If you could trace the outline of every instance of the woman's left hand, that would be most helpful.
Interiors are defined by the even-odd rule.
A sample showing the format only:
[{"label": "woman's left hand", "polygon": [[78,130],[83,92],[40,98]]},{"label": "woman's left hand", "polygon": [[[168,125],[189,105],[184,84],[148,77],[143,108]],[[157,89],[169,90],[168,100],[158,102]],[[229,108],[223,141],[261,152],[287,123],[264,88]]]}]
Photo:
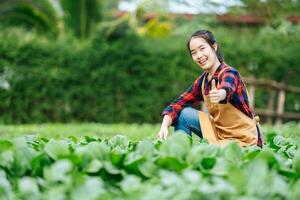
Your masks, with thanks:
[{"label": "woman's left hand", "polygon": [[216,87],[215,81],[213,78],[212,82],[212,86],[211,89],[209,93],[210,101],[213,103],[218,103],[226,98],[226,90],[222,89],[218,90]]}]

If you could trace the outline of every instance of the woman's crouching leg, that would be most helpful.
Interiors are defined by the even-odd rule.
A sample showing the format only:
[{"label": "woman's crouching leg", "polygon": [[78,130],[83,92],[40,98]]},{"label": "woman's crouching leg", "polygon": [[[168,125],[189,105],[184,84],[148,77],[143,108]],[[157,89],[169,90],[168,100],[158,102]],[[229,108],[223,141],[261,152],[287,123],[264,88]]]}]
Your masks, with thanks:
[{"label": "woman's crouching leg", "polygon": [[175,127],[175,131],[182,131],[191,136],[191,132],[193,132],[197,135],[202,138],[202,134],[200,125],[198,113],[199,111],[195,109],[190,107],[185,107],[180,113],[178,118],[178,122],[176,126]]}]

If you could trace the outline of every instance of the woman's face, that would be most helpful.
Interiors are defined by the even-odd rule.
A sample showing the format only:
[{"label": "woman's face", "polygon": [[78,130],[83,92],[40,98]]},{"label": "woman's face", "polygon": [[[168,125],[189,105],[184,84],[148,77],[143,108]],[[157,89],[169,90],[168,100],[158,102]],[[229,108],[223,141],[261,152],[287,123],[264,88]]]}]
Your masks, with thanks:
[{"label": "woman's face", "polygon": [[190,52],[194,61],[203,69],[208,71],[212,71],[216,64],[219,65],[219,63],[217,63],[218,59],[216,55],[216,50],[215,50],[217,47],[218,46],[214,45],[213,46],[215,49],[211,48],[211,47],[203,38],[199,37],[193,37],[190,41],[189,45],[190,49]]}]

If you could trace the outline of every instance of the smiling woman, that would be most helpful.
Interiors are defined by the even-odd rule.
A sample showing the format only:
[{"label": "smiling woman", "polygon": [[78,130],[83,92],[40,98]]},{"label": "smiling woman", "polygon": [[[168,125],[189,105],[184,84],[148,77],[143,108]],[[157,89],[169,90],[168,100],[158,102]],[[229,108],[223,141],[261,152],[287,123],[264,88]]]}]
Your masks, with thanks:
[{"label": "smiling woman", "polygon": [[[187,90],[171,103],[163,112],[164,118],[159,132],[157,136],[161,139],[166,139],[168,135],[168,127],[171,125],[175,127],[175,131],[181,131],[191,136],[191,132],[193,132],[202,138],[206,138],[210,143],[214,144],[225,145],[231,140],[237,141],[241,146],[256,145],[262,147],[262,141],[261,130],[259,124],[259,119],[255,114],[249,104],[248,92],[237,70],[229,66],[224,62],[219,45],[213,34],[207,30],[200,30],[193,33],[188,40],[188,49],[193,60],[204,71]],[[194,102],[203,102],[208,110],[208,114],[190,107]]]}]

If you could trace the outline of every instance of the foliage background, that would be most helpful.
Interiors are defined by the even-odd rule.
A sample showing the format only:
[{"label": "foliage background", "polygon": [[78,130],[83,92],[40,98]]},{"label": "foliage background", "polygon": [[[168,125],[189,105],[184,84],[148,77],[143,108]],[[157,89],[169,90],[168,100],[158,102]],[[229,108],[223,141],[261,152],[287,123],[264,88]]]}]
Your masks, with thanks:
[{"label": "foliage background", "polygon": [[[186,47],[186,42],[190,33],[198,29],[209,29],[215,34],[228,64],[238,69],[243,76],[254,76],[258,78],[267,78],[284,82],[290,85],[299,86],[300,82],[297,76],[300,72],[299,64],[300,40],[300,26],[291,24],[282,18],[272,21],[264,26],[248,26],[242,25],[233,27],[224,25],[217,21],[214,15],[201,15],[190,20],[184,17],[173,18],[163,13],[153,19],[145,22],[146,10],[141,7],[135,18],[127,15],[117,19],[111,15],[105,14],[106,8],[112,9],[110,4],[103,4],[99,6],[100,14],[95,12],[90,22],[85,25],[72,27],[79,16],[72,18],[72,12],[81,12],[68,7],[68,1],[62,1],[70,14],[63,18],[57,15],[55,28],[40,30],[31,25],[16,25],[2,19],[0,37],[0,123],[7,123],[78,122],[94,122],[113,123],[120,122],[133,123],[158,122],[162,119],[160,114],[165,107],[191,84],[202,72],[191,60]],[[299,97],[290,95],[287,99],[285,111],[299,111]],[[264,107],[268,95],[265,91],[257,92],[257,107]],[[62,20],[66,20],[62,30],[61,25]]]}]

